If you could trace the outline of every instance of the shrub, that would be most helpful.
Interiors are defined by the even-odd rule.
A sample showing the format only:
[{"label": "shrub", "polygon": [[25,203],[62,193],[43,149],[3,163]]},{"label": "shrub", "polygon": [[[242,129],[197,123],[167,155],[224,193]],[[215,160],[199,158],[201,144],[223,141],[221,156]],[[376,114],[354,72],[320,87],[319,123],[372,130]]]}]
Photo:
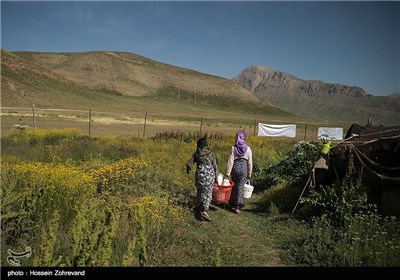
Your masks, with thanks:
[{"label": "shrub", "polygon": [[120,223],[122,231],[118,233],[115,244],[116,248],[120,248],[125,252],[121,259],[121,263],[125,266],[140,265],[138,266],[156,265],[161,261],[160,256],[165,254],[165,247],[180,243],[178,230],[186,225],[186,218],[184,210],[169,199],[147,195],[139,198],[129,198],[121,213]]},{"label": "shrub", "polygon": [[158,141],[170,139],[174,139],[189,143],[190,142],[195,141],[201,137],[205,137],[210,140],[225,140],[226,138],[225,134],[221,133],[201,133],[197,131],[192,133],[193,132],[185,132],[177,130],[173,130],[171,131],[167,131],[158,133],[153,137],[152,138],[153,140]]},{"label": "shrub", "polygon": [[285,182],[292,185],[305,182],[306,179],[311,171],[319,152],[319,146],[309,142],[302,141],[294,145],[294,150],[287,152],[284,156],[280,155],[276,157],[281,159],[279,162],[274,164],[271,162],[265,161],[263,166],[256,163],[254,166],[255,184],[260,185],[258,189],[267,189],[272,186]]},{"label": "shrub", "polygon": [[[184,215],[180,208],[176,207],[168,198],[160,198],[152,196],[144,196],[134,200],[132,208],[133,208],[134,213],[139,213],[147,218],[145,221],[147,228],[161,230],[168,224],[179,224],[183,222]],[[135,216],[136,221],[140,221],[140,217]]]},{"label": "shrub", "polygon": [[303,236],[299,237],[294,241],[290,242],[288,247],[289,251],[287,256],[294,262],[301,265],[318,266],[354,266],[358,267],[383,266],[389,266],[396,267],[400,265],[400,243],[398,239],[400,232],[400,227],[398,221],[393,217],[387,217],[383,218],[377,214],[376,209],[356,213],[348,221],[345,226],[339,228],[335,227],[330,218],[326,215],[313,218],[310,230],[304,232]]},{"label": "shrub", "polygon": [[296,263],[315,266],[398,266],[400,262],[400,243],[397,238],[400,233],[400,226],[394,217],[383,217],[378,214],[376,205],[368,205],[365,189],[360,186],[348,185],[343,181],[331,186],[321,187],[320,191],[312,190],[309,195],[301,200],[311,217],[310,222],[310,229],[304,237],[299,239],[290,246],[291,254]]},{"label": "shrub", "polygon": [[308,142],[301,141],[295,145],[295,149],[287,154],[285,156],[281,162],[276,166],[276,170],[281,177],[289,182],[296,182],[303,179],[308,176],[312,168],[319,153],[319,146],[312,143]]},{"label": "shrub", "polygon": [[121,203],[120,199],[108,195],[104,195],[96,199],[94,199],[83,205],[81,209],[74,219],[68,232],[67,240],[70,245],[65,248],[66,254],[66,264],[69,266],[109,266],[112,258],[113,252],[112,242],[118,232],[117,225],[119,216],[120,218]]},{"label": "shrub", "polygon": [[258,202],[261,211],[271,213],[271,209],[274,212],[287,213],[292,211],[298,198],[300,194],[300,189],[294,186],[290,186],[283,183],[277,185],[272,187],[264,192],[262,196]]},{"label": "shrub", "polygon": [[367,209],[367,197],[365,187],[349,185],[344,181],[343,181],[331,186],[326,186],[322,187],[318,190],[312,189],[307,197],[303,197],[300,202],[302,204],[306,207],[310,207],[312,215],[315,216],[325,214],[332,222],[335,227],[344,226],[353,215],[355,213],[363,209]]},{"label": "shrub", "polygon": [[76,213],[79,206],[89,197],[94,194],[95,187],[93,179],[78,169],[74,167],[58,164],[30,163],[22,162],[12,165],[5,162],[2,165],[2,174],[1,178],[2,182],[3,198],[6,203],[2,203],[2,224],[3,228],[13,228],[13,235],[17,235],[31,229],[40,221],[46,221],[50,219],[54,211],[58,211],[61,223],[66,223],[72,219]]},{"label": "shrub", "polygon": [[23,142],[29,143],[33,145],[43,144],[48,145],[55,145],[59,143],[64,140],[73,139],[79,136],[80,134],[79,130],[73,129],[56,129],[46,130],[26,128],[24,129],[18,129],[14,130],[9,134],[3,137],[4,140],[8,140],[15,144],[20,143],[25,143]]},{"label": "shrub", "polygon": [[135,158],[128,158],[116,162],[112,164],[108,165],[95,169],[89,170],[88,174],[93,177],[96,183],[98,192],[108,191],[113,194],[129,194],[134,192],[130,189],[134,188],[135,180],[143,170],[145,170],[149,167],[149,163],[141,159]]}]

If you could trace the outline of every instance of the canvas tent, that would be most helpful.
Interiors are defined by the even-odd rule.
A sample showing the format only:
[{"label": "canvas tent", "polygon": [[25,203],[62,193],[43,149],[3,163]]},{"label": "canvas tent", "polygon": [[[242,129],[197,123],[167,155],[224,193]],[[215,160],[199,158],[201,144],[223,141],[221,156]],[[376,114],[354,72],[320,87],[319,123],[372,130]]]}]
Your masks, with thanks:
[{"label": "canvas tent", "polygon": [[368,126],[364,127],[356,124],[353,124],[348,131],[344,140],[340,142],[330,150],[328,163],[329,171],[329,176],[337,180],[345,177],[351,184],[357,184],[361,183],[366,187],[368,199],[371,203],[377,204],[383,214],[400,216],[400,126],[383,127],[381,126]]}]

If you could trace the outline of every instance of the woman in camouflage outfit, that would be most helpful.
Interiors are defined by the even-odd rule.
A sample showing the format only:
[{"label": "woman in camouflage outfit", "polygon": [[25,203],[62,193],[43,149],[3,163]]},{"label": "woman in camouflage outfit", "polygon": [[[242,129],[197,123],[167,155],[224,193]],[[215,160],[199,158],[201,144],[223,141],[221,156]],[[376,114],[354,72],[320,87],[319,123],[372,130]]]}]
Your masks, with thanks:
[{"label": "woman in camouflage outfit", "polygon": [[197,165],[195,176],[195,183],[197,191],[196,196],[195,209],[199,212],[201,220],[211,221],[208,212],[211,201],[212,195],[212,189],[214,184],[217,180],[217,166],[215,157],[213,152],[209,149],[208,144],[206,138],[202,137],[197,142],[197,149],[190,159],[186,164],[186,170],[189,175],[193,164],[196,163]]}]

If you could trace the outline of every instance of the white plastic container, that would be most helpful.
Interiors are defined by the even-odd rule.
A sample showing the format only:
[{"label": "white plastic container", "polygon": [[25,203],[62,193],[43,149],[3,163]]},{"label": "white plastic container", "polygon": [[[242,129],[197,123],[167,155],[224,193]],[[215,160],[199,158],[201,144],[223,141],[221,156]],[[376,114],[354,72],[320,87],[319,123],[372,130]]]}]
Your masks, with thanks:
[{"label": "white plastic container", "polygon": [[223,179],[223,174],[219,174],[217,178],[217,183],[218,185],[222,185]]},{"label": "white plastic container", "polygon": [[224,179],[223,182],[223,186],[229,186],[230,184],[230,183],[229,179]]},{"label": "white plastic container", "polygon": [[244,186],[244,190],[243,195],[244,198],[251,198],[253,190],[254,190],[254,187],[250,184],[250,180],[247,180]]}]

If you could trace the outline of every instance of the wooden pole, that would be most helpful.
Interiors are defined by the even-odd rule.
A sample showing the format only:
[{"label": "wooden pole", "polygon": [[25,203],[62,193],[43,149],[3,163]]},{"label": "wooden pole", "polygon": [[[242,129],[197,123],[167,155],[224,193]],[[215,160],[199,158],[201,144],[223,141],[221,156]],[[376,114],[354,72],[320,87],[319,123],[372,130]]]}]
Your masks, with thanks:
[{"label": "wooden pole", "polygon": [[89,109],[89,127],[88,125],[89,131],[89,138],[91,135],[91,125],[92,121],[91,116],[91,109]]},{"label": "wooden pole", "polygon": [[145,114],[144,128],[143,131],[143,139],[145,136],[146,125],[147,119],[147,111]]},{"label": "wooden pole", "polygon": [[256,120],[254,120],[254,136],[256,136]]},{"label": "wooden pole", "polygon": [[307,122],[305,125],[304,141],[306,141],[307,131]]},{"label": "wooden pole", "polygon": [[306,188],[311,180],[312,178],[313,172],[313,170],[310,174],[308,179],[300,195],[300,196],[297,201],[293,210],[292,209],[292,213],[293,215],[295,211],[300,201],[300,200],[302,197]]},{"label": "wooden pole", "polygon": [[33,126],[35,130],[36,128],[36,124],[35,109],[35,104],[32,104],[32,108],[33,118]]}]

